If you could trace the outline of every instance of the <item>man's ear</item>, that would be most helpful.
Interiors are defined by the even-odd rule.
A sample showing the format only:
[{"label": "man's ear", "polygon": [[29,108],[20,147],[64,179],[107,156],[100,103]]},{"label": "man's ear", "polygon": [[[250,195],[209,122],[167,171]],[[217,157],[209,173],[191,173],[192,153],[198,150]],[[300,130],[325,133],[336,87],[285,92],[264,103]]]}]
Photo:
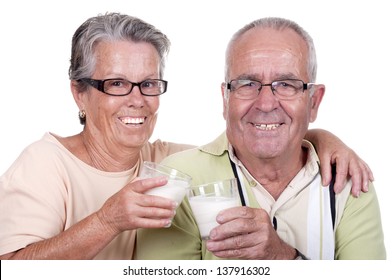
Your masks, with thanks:
[{"label": "man's ear", "polygon": [[227,112],[228,108],[227,109],[228,97],[227,93],[228,94],[227,90],[226,83],[223,82],[221,85],[221,91],[223,106],[223,116],[226,121]]},{"label": "man's ear", "polygon": [[325,85],[321,84],[318,84],[313,86],[314,87],[312,96],[309,98],[311,98],[310,103],[311,101],[310,114],[310,122],[314,122],[316,120],[318,112],[319,107],[323,98],[325,91]]}]

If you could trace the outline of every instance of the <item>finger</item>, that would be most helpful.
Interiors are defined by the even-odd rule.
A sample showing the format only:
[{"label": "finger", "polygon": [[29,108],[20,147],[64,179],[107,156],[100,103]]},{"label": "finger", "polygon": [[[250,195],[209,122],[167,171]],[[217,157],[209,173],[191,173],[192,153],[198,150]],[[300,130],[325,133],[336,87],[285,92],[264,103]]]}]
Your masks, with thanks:
[{"label": "finger", "polygon": [[255,217],[255,212],[254,214],[255,209],[254,208],[239,206],[237,207],[229,208],[222,211],[217,215],[216,220],[219,224],[227,223],[236,219],[242,218],[247,219],[251,219]]},{"label": "finger", "polygon": [[241,259],[241,255],[243,255],[244,254],[241,249],[234,249],[236,250],[232,250],[216,251],[211,251],[216,257],[226,259]]},{"label": "finger", "polygon": [[372,173],[366,163],[363,163],[361,167],[362,169],[362,185],[360,190],[363,192],[368,192],[369,188],[369,180],[370,182],[372,175],[373,177]]},{"label": "finger", "polygon": [[369,177],[369,181],[373,181],[375,180],[374,177],[373,173],[369,166],[367,165],[369,164],[364,163],[365,167],[366,170]]},{"label": "finger", "polygon": [[[362,173],[360,172],[355,172],[351,177],[352,186],[351,187],[351,192],[354,197],[359,197],[362,186]],[[335,192],[337,192],[338,194],[338,192],[335,188]]]},{"label": "finger", "polygon": [[172,220],[170,219],[156,219],[142,218],[138,218],[135,222],[136,228],[166,228],[171,226]]},{"label": "finger", "polygon": [[166,198],[159,196],[145,194],[141,194],[138,196],[137,203],[138,205],[144,207],[152,207],[168,209],[173,210],[177,208],[178,207],[178,203],[176,201]]},{"label": "finger", "polygon": [[[258,209],[246,207],[238,207],[229,209],[222,213],[222,217],[218,215],[217,220],[220,225],[211,230],[210,235],[210,240],[221,240],[235,236],[243,234],[250,234],[250,233],[262,230],[264,228],[272,227],[268,214],[262,209]],[[232,219],[231,213],[236,212],[239,214],[236,218]],[[224,215],[229,214],[228,217]],[[222,223],[223,219],[226,221]],[[229,217],[231,219],[226,219]]]},{"label": "finger", "polygon": [[327,186],[329,185],[332,178],[331,163],[330,157],[320,157],[320,165],[322,180],[322,184],[323,186]]},{"label": "finger", "polygon": [[151,219],[171,219],[175,217],[176,211],[173,209],[168,209],[157,207],[138,207],[133,210],[132,215],[139,217]]},{"label": "finger", "polygon": [[[167,201],[162,203],[155,199],[143,194],[139,194],[132,191],[126,190],[123,189],[121,192],[107,200],[97,214],[103,222],[111,227],[115,230],[120,232],[124,230],[128,230],[146,226],[141,220],[149,219],[153,221],[151,227],[160,227],[168,224],[168,221],[172,220],[175,214],[174,208],[168,207],[164,208]],[[156,220],[164,220],[158,223]],[[149,206],[156,204],[160,206]],[[170,205],[171,201],[167,204]]]},{"label": "finger", "polygon": [[144,228],[148,227],[149,228],[156,228],[165,227],[169,225],[176,214],[175,210],[171,209],[165,209],[157,207],[144,207],[137,205],[131,205],[127,210],[128,215],[127,216],[127,224],[134,228],[140,228],[140,227]]},{"label": "finger", "polygon": [[163,176],[159,177],[143,179],[138,178],[128,184],[128,187],[139,193],[143,193],[150,189],[166,185],[168,181],[167,177]]},{"label": "finger", "polygon": [[348,162],[344,159],[340,158],[336,160],[336,170],[334,187],[335,193],[340,193],[343,189],[347,181],[348,169]]},{"label": "finger", "polygon": [[360,184],[358,187],[358,196],[360,193],[360,191],[364,192],[368,192],[369,188],[369,181],[374,181],[374,177],[372,172],[369,166],[362,160],[361,160],[359,164],[358,171],[357,171],[360,175],[361,173],[361,182],[358,183]]},{"label": "finger", "polygon": [[216,257],[226,259],[247,259],[252,260],[259,259],[257,256],[257,248],[250,247],[248,248],[234,249],[218,251],[211,251]]},{"label": "finger", "polygon": [[231,250],[240,249],[249,247],[253,246],[258,243],[258,239],[261,234],[256,235],[253,233],[249,234],[244,234],[232,236],[221,240],[211,240],[213,239],[208,240],[206,244],[209,251],[213,252]]},{"label": "finger", "polygon": [[210,240],[219,241],[235,236],[247,233],[249,232],[248,229],[247,220],[243,219],[236,219],[229,222],[224,223],[212,229],[209,235]]},{"label": "finger", "polygon": [[260,252],[265,255],[265,251],[263,244],[261,243],[265,243],[265,236],[260,232],[255,232],[253,233],[236,236],[220,241],[208,240],[206,244],[208,250],[212,252],[216,256],[222,258],[250,259],[257,259]]}]

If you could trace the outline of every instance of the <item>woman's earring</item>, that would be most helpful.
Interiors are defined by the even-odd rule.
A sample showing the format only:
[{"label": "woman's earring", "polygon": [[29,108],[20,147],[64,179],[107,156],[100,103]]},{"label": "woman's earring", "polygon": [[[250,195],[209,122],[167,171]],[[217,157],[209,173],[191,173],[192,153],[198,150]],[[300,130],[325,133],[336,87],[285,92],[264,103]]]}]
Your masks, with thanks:
[{"label": "woman's earring", "polygon": [[80,123],[83,125],[85,125],[86,121],[86,114],[85,110],[80,110],[78,114]]},{"label": "woman's earring", "polygon": [[79,113],[79,118],[81,119],[85,119],[86,118],[86,114],[85,110],[80,110]]}]

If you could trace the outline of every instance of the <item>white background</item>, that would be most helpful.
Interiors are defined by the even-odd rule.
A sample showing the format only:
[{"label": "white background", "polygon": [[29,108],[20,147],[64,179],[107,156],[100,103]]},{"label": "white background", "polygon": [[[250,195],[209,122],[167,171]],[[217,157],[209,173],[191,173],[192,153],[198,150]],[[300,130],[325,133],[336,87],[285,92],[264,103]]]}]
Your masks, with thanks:
[{"label": "white background", "polygon": [[387,252],[392,253],[392,223],[390,217],[392,188],[388,179],[391,168],[391,111],[392,80],[391,76],[392,54],[391,32],[392,21],[387,1],[310,1],[302,0],[292,1],[232,0],[218,1],[158,1],[149,0],[127,1],[112,0],[96,1],[71,0],[65,1],[23,0],[1,1],[0,70],[0,127],[1,131],[0,160],[0,173],[4,173],[25,146],[38,139],[48,130],[63,136],[77,134],[82,128],[77,117],[78,111],[69,89],[68,71],[72,36],[77,27],[89,17],[109,11],[125,13],[139,17],[153,24],[167,34],[172,43],[165,77],[169,82],[169,90],[161,99],[160,115],[152,140],[158,138],[169,141],[196,144],[202,144],[215,138],[224,128],[220,90],[220,84],[223,80],[224,53],[228,40],[235,31],[254,19],[267,16],[279,16],[294,20],[307,30],[315,41],[319,64],[318,82],[325,84],[327,89],[317,120],[312,126],[326,129],[336,134],[370,164],[376,178],[375,183],[381,206]]}]

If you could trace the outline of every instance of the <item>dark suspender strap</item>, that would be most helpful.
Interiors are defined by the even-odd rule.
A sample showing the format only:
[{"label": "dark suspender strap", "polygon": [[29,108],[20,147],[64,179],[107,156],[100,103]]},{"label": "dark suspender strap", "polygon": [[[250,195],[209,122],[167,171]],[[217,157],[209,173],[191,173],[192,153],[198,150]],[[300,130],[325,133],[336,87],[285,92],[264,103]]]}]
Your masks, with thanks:
[{"label": "dark suspender strap", "polygon": [[241,201],[242,206],[246,206],[246,202],[245,201],[241,184],[241,182],[238,175],[237,170],[235,163],[231,160],[229,153],[228,154],[228,155],[230,162],[234,175],[237,180],[238,190]]},{"label": "dark suspender strap", "polygon": [[335,225],[336,210],[335,197],[334,185],[335,183],[336,173],[336,164],[332,165],[332,178],[329,186],[330,200],[330,207],[331,211],[332,221],[333,229]]},{"label": "dark suspender strap", "polygon": [[273,218],[273,226],[276,232],[277,228],[277,220],[275,216]]}]

